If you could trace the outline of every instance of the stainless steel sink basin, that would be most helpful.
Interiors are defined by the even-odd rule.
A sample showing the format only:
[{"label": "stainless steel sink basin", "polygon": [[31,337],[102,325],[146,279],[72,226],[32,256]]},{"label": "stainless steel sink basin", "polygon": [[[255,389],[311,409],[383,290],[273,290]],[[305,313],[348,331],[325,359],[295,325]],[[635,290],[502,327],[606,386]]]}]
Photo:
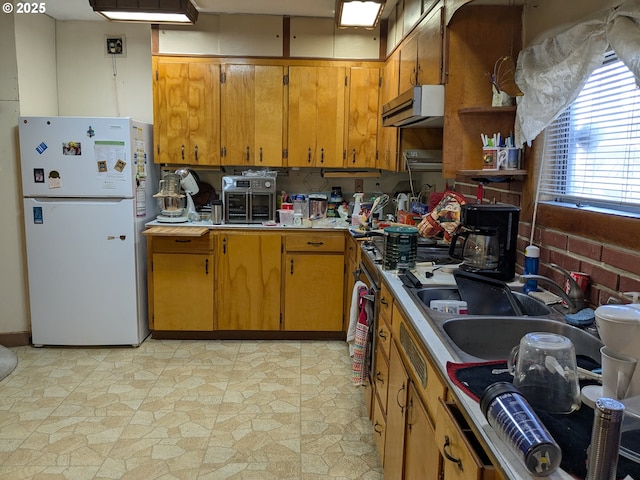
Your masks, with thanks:
[{"label": "stainless steel sink basin", "polygon": [[[457,287],[426,287],[420,289],[410,290],[410,293],[421,302],[424,306],[429,307],[431,300],[460,300],[461,298]],[[512,291],[513,296],[521,308],[523,315],[540,317],[552,314],[554,312],[548,306],[541,302],[520,292]],[[468,305],[469,314],[487,314],[498,315],[502,309],[498,306],[492,305]]]},{"label": "stainless steel sink basin", "polygon": [[587,332],[558,320],[526,317],[497,317],[465,316],[446,319],[437,324],[441,336],[457,356],[463,361],[504,359],[508,357],[511,350],[527,332],[541,331],[557,333],[568,337],[574,344],[577,355],[584,355],[600,364],[600,349],[603,344],[599,339]]}]

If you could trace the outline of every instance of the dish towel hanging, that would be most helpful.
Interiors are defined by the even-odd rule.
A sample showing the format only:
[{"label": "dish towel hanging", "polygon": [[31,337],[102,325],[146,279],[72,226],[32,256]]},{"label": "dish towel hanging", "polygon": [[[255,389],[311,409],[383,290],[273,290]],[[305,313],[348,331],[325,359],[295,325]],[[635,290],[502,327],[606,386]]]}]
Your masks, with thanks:
[{"label": "dish towel hanging", "polygon": [[373,320],[372,302],[368,298],[368,289],[365,288],[358,291],[360,294],[359,299],[360,311],[356,328],[356,334],[354,344],[354,349],[352,375],[352,380],[354,385],[364,385],[369,373],[370,362],[369,358],[371,350],[370,320]]},{"label": "dish towel hanging", "polygon": [[356,330],[358,319],[360,312],[360,298],[361,296],[360,289],[364,289],[366,294],[367,287],[365,283],[361,281],[356,281],[353,288],[352,293],[349,327],[348,328],[346,340],[348,344],[350,357],[353,357],[354,353],[354,344],[356,336]]}]

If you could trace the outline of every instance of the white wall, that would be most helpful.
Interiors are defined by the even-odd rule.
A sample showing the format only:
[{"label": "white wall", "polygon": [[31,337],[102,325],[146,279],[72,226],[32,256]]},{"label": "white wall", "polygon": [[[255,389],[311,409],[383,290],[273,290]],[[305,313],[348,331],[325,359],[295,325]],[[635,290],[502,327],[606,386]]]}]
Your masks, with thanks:
[{"label": "white wall", "polygon": [[18,70],[16,56],[16,39],[14,31],[14,16],[3,14],[0,18],[0,43],[3,47],[0,51],[0,123],[0,203],[2,207],[0,211],[0,282],[0,333],[24,332],[29,330],[26,275],[25,271],[24,240],[22,224],[22,210],[19,175],[17,130],[19,111]]},{"label": "white wall", "polygon": [[[56,54],[59,114],[65,116],[125,116],[149,123],[153,123],[151,48],[151,29],[149,25],[128,24],[120,23],[72,21],[56,22]],[[106,54],[106,35],[125,35],[126,57],[116,56],[115,67],[112,56]]]},{"label": "white wall", "polygon": [[[188,54],[281,57],[283,53],[284,22],[282,16],[250,15],[213,15],[201,14],[195,27],[165,26],[159,30],[159,52],[165,54]],[[334,19],[303,17],[291,17],[290,22],[290,55],[294,58],[305,57],[324,58],[379,59],[380,32],[378,27],[373,30],[336,29]]]},{"label": "white wall", "polygon": [[56,45],[55,40],[56,22],[46,15],[15,15],[15,30],[20,106],[20,115],[32,115],[49,116],[58,114],[58,88],[56,72]]}]

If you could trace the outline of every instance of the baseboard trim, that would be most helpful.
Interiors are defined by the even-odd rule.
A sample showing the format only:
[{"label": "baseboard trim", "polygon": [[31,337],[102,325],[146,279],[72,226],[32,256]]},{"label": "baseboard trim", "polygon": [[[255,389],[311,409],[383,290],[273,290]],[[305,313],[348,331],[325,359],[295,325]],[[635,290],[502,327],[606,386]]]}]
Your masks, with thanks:
[{"label": "baseboard trim", "polygon": [[6,347],[10,347],[25,346],[31,345],[31,332],[18,332],[16,333],[0,333],[0,344]]}]

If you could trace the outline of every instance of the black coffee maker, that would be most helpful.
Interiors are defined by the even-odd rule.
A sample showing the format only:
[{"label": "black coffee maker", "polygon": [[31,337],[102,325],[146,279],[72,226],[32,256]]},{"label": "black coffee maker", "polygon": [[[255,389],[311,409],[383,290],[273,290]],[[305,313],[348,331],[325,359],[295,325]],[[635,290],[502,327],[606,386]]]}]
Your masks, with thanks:
[{"label": "black coffee maker", "polygon": [[[463,260],[460,269],[507,282],[513,280],[515,275],[516,253],[516,243],[517,239],[520,209],[512,205],[502,204],[466,204],[461,207],[461,224],[451,243],[450,256],[455,259]],[[488,239],[492,236],[497,236],[498,242],[498,257],[497,265],[493,262],[487,262],[492,268],[480,268],[477,261],[464,261],[468,254],[474,254],[468,251],[490,242],[477,242],[478,239]],[[464,256],[454,253],[460,245],[459,238],[464,238],[465,244],[461,245]],[[471,237],[473,245],[465,245]],[[482,255],[483,251],[477,254]]]}]

